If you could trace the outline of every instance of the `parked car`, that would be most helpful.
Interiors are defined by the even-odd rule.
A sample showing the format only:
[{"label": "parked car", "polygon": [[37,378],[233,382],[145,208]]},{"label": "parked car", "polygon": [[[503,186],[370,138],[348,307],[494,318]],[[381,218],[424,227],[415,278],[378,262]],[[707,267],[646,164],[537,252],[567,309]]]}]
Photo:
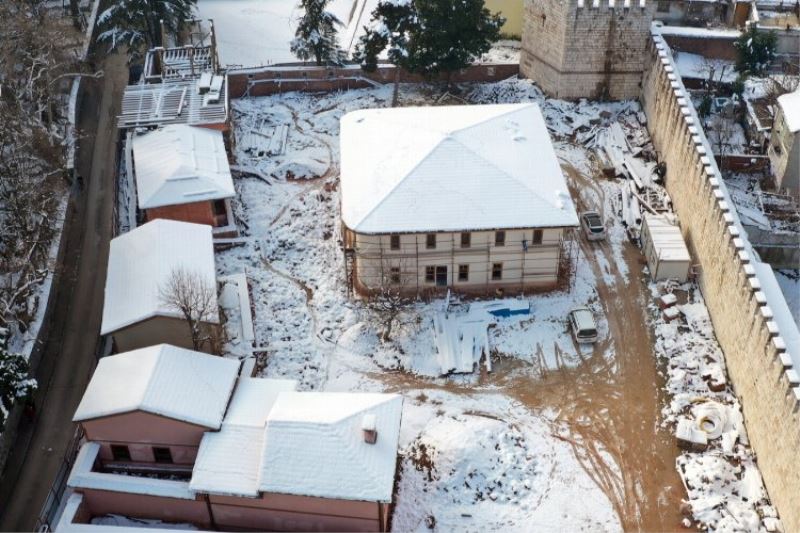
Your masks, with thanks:
[{"label": "parked car", "polygon": [[606,231],[601,216],[596,211],[588,211],[581,214],[581,226],[588,240],[604,240],[606,237]]},{"label": "parked car", "polygon": [[597,341],[598,334],[596,325],[593,314],[587,307],[579,307],[570,311],[568,319],[573,336],[578,343],[593,343]]}]

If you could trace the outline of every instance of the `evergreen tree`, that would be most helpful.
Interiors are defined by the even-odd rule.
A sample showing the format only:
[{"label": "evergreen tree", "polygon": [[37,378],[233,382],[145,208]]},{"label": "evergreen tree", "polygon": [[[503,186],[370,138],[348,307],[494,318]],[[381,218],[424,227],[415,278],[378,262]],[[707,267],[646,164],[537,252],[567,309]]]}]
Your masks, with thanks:
[{"label": "evergreen tree", "polygon": [[355,55],[366,71],[377,69],[378,56],[385,50],[389,61],[411,72],[432,76],[445,73],[448,79],[452,72],[465,67],[490,49],[492,43],[498,40],[504,19],[498,14],[492,14],[486,9],[482,0],[381,0],[372,15],[371,25],[359,42]]},{"label": "evergreen tree", "polygon": [[751,25],[747,31],[743,32],[734,44],[737,51],[736,69],[742,76],[759,75],[763,75],[766,71],[776,56],[777,38],[774,32],[770,31],[761,31],[755,25]]},{"label": "evergreen tree", "polygon": [[334,15],[326,10],[327,5],[329,0],[301,0],[301,6],[304,11],[295,33],[295,37],[290,44],[290,49],[300,60],[307,61],[313,58],[317,65],[339,62],[339,50],[337,34],[337,27],[342,25],[341,21]]},{"label": "evergreen tree", "polygon": [[29,395],[36,388],[36,380],[27,378],[29,369],[27,360],[19,354],[12,354],[7,351],[5,338],[7,332],[0,328],[0,432],[3,430],[8,414],[16,401]]},{"label": "evergreen tree", "polygon": [[110,4],[98,17],[97,22],[100,32],[97,39],[102,42],[108,42],[112,51],[121,45],[126,45],[131,53],[136,54],[143,48],[147,49],[162,45],[161,32],[162,20],[166,34],[176,34],[193,15],[197,0],[111,0]]}]

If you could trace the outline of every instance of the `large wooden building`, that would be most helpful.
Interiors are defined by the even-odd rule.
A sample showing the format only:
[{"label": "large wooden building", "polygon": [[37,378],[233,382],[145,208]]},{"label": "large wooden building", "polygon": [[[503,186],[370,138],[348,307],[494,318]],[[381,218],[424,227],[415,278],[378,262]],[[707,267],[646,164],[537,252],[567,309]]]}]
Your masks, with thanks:
[{"label": "large wooden building", "polygon": [[460,292],[489,292],[551,287],[557,284],[565,231],[578,225],[578,219],[542,116],[537,104],[511,104],[358,110],[348,114],[341,120],[341,171],[343,236],[349,276],[357,291],[367,294],[388,286],[408,294],[451,288]]}]

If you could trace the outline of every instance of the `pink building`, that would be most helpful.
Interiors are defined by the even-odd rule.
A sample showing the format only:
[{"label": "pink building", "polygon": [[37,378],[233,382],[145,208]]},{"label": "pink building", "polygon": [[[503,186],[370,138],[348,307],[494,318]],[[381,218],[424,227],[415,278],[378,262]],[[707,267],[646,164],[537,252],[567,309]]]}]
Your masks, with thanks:
[{"label": "pink building", "polygon": [[387,531],[393,497],[402,397],[388,394],[295,392],[295,381],[237,377],[239,362],[167,346],[159,346],[102,359],[74,418],[83,426],[88,442],[81,448],[67,484],[73,492],[56,530],[63,531],[95,530],[90,520],[110,514],[191,524],[199,528],[225,530],[338,531]]}]

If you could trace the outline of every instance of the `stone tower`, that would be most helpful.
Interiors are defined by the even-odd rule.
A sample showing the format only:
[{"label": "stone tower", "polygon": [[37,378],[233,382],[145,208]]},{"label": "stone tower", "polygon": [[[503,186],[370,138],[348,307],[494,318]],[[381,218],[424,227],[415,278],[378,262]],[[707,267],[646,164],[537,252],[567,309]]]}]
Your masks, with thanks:
[{"label": "stone tower", "polygon": [[525,0],[520,67],[521,75],[532,79],[550,96],[566,99],[586,98],[601,99],[626,99],[638,97],[644,68],[644,61],[653,13],[653,1],[641,0]]}]

